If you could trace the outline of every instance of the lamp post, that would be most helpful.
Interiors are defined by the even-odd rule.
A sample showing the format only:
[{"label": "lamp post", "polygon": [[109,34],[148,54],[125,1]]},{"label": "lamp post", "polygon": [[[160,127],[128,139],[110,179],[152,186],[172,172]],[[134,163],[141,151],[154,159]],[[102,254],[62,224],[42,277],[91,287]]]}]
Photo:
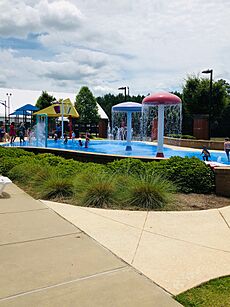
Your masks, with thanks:
[{"label": "lamp post", "polygon": [[61,135],[61,139],[64,140],[64,111],[63,98],[61,101],[61,120],[62,126],[61,124],[62,129],[61,127],[62,130]]},{"label": "lamp post", "polygon": [[126,89],[128,89],[128,96],[129,94],[129,87],[123,86],[125,87],[119,87],[118,90],[124,90],[125,100],[126,102],[126,97],[127,97],[126,93]]},{"label": "lamp post", "polygon": [[210,123],[211,119],[212,103],[212,90],[213,74],[213,69],[208,69],[201,72],[205,74],[210,74],[210,79],[209,94],[209,123],[208,127],[209,139],[211,138],[211,127]]},{"label": "lamp post", "polygon": [[5,124],[5,128],[6,130],[6,126],[7,114],[7,110],[6,112],[7,108],[6,99],[5,101],[1,100],[0,99],[0,104],[2,104],[5,108],[5,119],[4,117]]},{"label": "lamp post", "polygon": [[6,93],[8,104],[8,119],[10,123],[10,99],[12,95],[12,93]]}]

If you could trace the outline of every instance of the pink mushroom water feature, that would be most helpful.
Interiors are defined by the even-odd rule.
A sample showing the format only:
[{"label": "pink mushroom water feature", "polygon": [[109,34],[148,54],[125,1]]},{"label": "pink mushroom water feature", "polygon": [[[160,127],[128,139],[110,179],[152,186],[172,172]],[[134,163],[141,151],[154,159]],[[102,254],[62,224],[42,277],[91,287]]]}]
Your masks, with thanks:
[{"label": "pink mushroom water feature", "polygon": [[158,118],[157,131],[157,152],[156,156],[159,157],[164,157],[163,149],[164,137],[164,110],[166,106],[179,105],[181,106],[182,103],[180,98],[177,96],[173,94],[166,92],[163,92],[159,93],[155,93],[148,96],[144,98],[142,102],[143,108],[156,106],[158,107],[157,120]]}]

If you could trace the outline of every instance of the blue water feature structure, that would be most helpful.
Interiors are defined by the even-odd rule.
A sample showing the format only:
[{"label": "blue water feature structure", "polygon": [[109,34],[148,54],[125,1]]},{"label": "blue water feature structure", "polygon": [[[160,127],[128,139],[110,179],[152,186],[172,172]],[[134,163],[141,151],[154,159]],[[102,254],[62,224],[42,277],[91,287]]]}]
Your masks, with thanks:
[{"label": "blue water feature structure", "polygon": [[126,141],[127,139],[126,147],[126,151],[132,151],[131,141],[132,137],[132,113],[135,112],[141,112],[142,110],[142,106],[140,103],[132,102],[124,102],[113,106],[112,108],[112,112],[123,112],[127,114],[127,134]]}]

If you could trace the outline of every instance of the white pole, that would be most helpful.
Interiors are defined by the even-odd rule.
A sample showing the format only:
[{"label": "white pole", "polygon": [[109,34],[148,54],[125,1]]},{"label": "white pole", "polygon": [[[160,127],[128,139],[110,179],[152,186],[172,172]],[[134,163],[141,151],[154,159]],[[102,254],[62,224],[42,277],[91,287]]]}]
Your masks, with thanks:
[{"label": "white pole", "polygon": [[62,131],[61,138],[64,139],[64,112],[63,99],[61,102],[62,106],[61,111],[61,115],[62,127]]},{"label": "white pole", "polygon": [[159,105],[158,108],[158,139],[157,152],[156,156],[159,157],[164,157],[163,151],[164,135],[164,105]]},{"label": "white pole", "polygon": [[130,151],[132,150],[131,143],[131,137],[132,121],[132,112],[129,112],[128,110],[127,115],[127,138],[126,151]]}]

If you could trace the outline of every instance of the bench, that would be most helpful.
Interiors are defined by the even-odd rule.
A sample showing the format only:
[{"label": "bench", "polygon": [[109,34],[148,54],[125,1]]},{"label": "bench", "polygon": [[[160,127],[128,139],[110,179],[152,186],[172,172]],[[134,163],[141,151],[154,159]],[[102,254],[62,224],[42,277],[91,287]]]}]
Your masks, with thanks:
[{"label": "bench", "polygon": [[12,182],[8,177],[0,176],[0,195],[1,195],[6,185],[12,183]]}]

